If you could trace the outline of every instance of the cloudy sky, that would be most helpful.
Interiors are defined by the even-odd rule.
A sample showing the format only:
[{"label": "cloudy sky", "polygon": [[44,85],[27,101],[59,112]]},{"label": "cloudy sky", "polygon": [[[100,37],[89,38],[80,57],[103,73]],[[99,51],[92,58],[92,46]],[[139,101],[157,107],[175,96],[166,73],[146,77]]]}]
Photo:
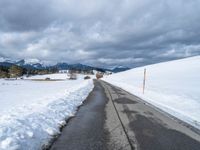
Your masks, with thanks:
[{"label": "cloudy sky", "polygon": [[0,56],[15,58],[35,58],[54,62],[58,61],[62,61],[70,63],[82,63],[102,67],[111,67],[117,65],[122,65],[131,67],[163,61],[198,55],[200,54],[200,0],[0,0]]}]

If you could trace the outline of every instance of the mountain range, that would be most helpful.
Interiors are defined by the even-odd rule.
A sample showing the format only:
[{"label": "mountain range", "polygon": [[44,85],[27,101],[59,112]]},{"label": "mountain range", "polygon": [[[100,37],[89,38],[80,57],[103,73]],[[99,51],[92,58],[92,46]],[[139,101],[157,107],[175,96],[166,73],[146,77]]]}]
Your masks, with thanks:
[{"label": "mountain range", "polygon": [[129,69],[131,68],[121,66],[117,66],[111,69],[110,69],[95,67],[90,66],[78,63],[79,64],[69,64],[65,62],[61,62],[54,64],[50,64],[50,63],[45,61],[41,61],[37,59],[27,59],[17,60],[13,60],[9,58],[6,58],[0,57],[0,66],[4,66],[9,67],[13,65],[17,65],[27,69],[40,69],[40,70],[44,69],[53,68],[57,68],[59,70],[67,70],[71,69],[86,70],[95,70],[103,72],[107,71],[116,72],[114,73],[124,71]]}]

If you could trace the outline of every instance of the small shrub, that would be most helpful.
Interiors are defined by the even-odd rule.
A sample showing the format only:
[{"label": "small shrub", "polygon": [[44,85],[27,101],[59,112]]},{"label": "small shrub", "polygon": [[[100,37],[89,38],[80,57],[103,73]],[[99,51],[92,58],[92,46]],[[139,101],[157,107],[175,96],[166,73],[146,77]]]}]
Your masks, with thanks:
[{"label": "small shrub", "polygon": [[3,71],[0,70],[0,78],[8,78],[9,76],[7,72]]},{"label": "small shrub", "polygon": [[48,77],[44,79],[47,81],[49,81],[52,80]]},{"label": "small shrub", "polygon": [[97,73],[96,76],[97,79],[103,78],[103,74],[101,73]]},{"label": "small shrub", "polygon": [[11,78],[16,78],[23,75],[23,68],[22,68],[18,66],[14,65],[10,67],[9,70],[9,74]]},{"label": "small shrub", "polygon": [[70,75],[69,73],[69,79],[72,80],[76,80],[77,79],[77,75],[75,73],[71,73]]},{"label": "small shrub", "polygon": [[85,75],[84,80],[91,79],[91,77],[90,76],[86,76]]}]

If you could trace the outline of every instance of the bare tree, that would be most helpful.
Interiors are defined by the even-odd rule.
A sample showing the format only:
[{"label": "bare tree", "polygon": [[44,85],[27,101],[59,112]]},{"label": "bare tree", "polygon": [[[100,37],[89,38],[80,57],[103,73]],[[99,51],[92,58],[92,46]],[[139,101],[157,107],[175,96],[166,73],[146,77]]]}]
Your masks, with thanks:
[{"label": "bare tree", "polygon": [[68,74],[70,80],[76,80],[77,78],[76,72],[74,70],[70,70],[69,69]]}]

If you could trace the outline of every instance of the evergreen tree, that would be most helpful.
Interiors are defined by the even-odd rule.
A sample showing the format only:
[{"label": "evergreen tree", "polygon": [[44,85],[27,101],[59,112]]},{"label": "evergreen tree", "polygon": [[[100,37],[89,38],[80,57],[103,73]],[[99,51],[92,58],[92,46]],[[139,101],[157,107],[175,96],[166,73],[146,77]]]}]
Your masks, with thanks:
[{"label": "evergreen tree", "polygon": [[10,67],[9,70],[9,74],[11,78],[15,78],[23,75],[23,68],[22,68],[18,66],[14,65]]},{"label": "evergreen tree", "polygon": [[8,67],[0,66],[0,78],[8,78],[9,77],[8,72]]}]

